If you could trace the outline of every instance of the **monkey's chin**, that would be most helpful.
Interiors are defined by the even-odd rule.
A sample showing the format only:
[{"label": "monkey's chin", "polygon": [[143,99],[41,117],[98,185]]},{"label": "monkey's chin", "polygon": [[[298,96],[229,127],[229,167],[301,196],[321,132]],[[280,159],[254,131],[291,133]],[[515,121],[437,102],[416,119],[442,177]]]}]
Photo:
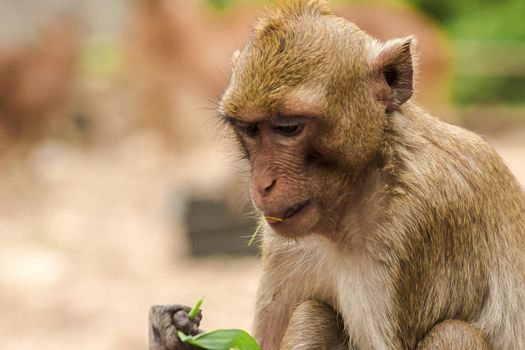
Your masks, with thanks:
[{"label": "monkey's chin", "polygon": [[[293,210],[291,215],[269,215],[266,217],[269,224],[273,231],[281,236],[288,238],[299,238],[297,237],[308,235],[317,224],[319,221],[319,211],[315,203],[309,200],[307,203],[298,210]],[[272,217],[283,218],[281,221],[272,220]]]}]

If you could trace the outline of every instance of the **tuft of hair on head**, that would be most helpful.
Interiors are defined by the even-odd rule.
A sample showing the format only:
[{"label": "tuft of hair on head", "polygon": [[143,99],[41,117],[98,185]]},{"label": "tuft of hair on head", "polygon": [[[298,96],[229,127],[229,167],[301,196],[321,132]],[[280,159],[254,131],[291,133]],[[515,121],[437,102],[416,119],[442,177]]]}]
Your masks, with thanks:
[{"label": "tuft of hair on head", "polygon": [[331,15],[332,11],[327,1],[325,0],[282,0],[278,1],[277,10],[278,11],[285,15],[308,15],[306,14],[315,15]]},{"label": "tuft of hair on head", "polygon": [[287,19],[295,17],[296,18],[304,16],[321,16],[332,15],[333,13],[327,1],[325,0],[278,0],[275,7],[268,11],[267,14],[258,20],[255,26],[255,36],[259,38],[273,32],[277,32],[284,27]]}]

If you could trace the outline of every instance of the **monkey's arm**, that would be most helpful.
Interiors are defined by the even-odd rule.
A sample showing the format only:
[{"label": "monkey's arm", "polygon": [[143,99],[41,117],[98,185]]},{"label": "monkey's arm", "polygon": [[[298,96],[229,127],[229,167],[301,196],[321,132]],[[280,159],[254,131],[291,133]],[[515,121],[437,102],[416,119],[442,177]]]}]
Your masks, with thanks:
[{"label": "monkey's arm", "polygon": [[313,349],[322,350],[346,350],[349,348],[348,341],[345,336],[343,324],[341,320],[331,307],[316,301],[308,300],[300,304],[294,311],[291,317],[282,342],[280,350],[309,350]]},{"label": "monkey's arm", "polygon": [[487,340],[485,335],[480,331],[472,327],[467,322],[456,320],[447,320],[435,325],[425,337],[417,346],[417,350],[491,350],[492,348]]},{"label": "monkey's arm", "polygon": [[253,327],[254,335],[261,346],[262,350],[278,350],[282,340],[292,313],[297,305],[306,299],[311,299],[311,291],[306,290],[305,279],[309,279],[304,275],[308,268],[297,263],[299,260],[298,250],[292,249],[285,251],[278,251],[284,246],[278,243],[273,245],[272,250],[263,249],[263,254],[262,277],[260,281],[257,293],[255,318]]},{"label": "monkey's arm", "polygon": [[261,346],[261,350],[278,350],[289,320],[290,314],[294,310],[290,308],[295,305],[297,301],[290,298],[290,293],[285,285],[281,287],[267,278],[267,275],[263,274],[263,278],[260,283],[257,296],[256,309],[256,315],[254,321],[254,335]]}]

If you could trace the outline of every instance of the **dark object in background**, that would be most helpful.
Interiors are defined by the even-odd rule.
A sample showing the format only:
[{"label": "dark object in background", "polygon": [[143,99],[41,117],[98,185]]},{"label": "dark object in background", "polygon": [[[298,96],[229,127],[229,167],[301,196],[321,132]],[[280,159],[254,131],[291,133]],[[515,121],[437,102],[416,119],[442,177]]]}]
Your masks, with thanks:
[{"label": "dark object in background", "polygon": [[244,212],[234,213],[229,208],[227,202],[215,200],[193,198],[188,202],[185,220],[187,225],[190,242],[190,251],[192,256],[205,256],[222,254],[242,256],[245,255],[255,255],[257,252],[257,244],[255,243],[248,247],[248,242],[257,225],[256,221],[248,216],[249,209],[247,207]]}]

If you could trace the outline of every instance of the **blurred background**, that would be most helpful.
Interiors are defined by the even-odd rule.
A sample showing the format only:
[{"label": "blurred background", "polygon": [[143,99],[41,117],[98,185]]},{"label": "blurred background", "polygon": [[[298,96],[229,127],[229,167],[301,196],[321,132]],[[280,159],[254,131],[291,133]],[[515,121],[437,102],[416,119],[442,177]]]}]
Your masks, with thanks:
[{"label": "blurred background", "polygon": [[[251,26],[264,4],[254,0],[0,0],[0,219],[0,347],[5,350],[37,349],[147,349],[147,314],[150,304],[191,303],[204,296],[204,328],[250,328],[259,267],[254,248],[246,245],[256,226],[251,217],[243,179],[243,165],[230,154],[231,145],[215,119],[216,102],[227,82],[231,53],[248,40]],[[525,2],[521,0],[441,0],[333,1],[337,12],[380,39],[415,34],[419,40],[420,64],[416,100],[442,119],[476,130],[495,146],[520,181],[525,184]]]}]

